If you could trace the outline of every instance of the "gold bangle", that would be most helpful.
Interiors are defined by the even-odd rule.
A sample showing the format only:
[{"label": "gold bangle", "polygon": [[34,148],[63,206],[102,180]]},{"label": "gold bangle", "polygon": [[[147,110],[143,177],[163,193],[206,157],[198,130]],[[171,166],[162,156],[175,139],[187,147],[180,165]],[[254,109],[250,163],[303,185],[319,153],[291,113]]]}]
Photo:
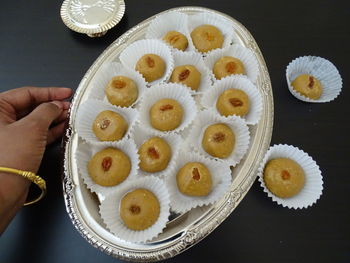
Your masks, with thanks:
[{"label": "gold bangle", "polygon": [[35,184],[41,189],[41,193],[40,196],[33,200],[25,203],[24,206],[25,206],[36,203],[44,197],[46,193],[46,183],[44,179],[34,173],[29,171],[25,171],[11,168],[4,167],[0,167],[0,172],[4,172],[9,173],[20,175],[25,178],[29,180]]}]

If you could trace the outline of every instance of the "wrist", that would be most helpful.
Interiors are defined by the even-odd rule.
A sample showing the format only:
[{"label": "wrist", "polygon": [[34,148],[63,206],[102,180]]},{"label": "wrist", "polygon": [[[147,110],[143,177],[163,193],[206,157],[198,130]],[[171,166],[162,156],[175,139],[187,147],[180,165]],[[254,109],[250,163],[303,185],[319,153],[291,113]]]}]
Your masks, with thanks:
[{"label": "wrist", "polygon": [[25,171],[11,168],[4,167],[0,167],[0,172],[10,173],[12,174],[19,175],[33,183],[38,187],[40,188],[41,192],[39,196],[32,200],[25,203],[24,206],[28,205],[33,204],[39,201],[45,196],[46,192],[46,181],[42,178],[34,173],[29,171]]},{"label": "wrist", "polygon": [[0,213],[1,217],[0,218],[0,235],[15,215],[18,210],[22,207],[27,197],[30,185],[30,181],[17,175],[8,173],[0,172]]},{"label": "wrist", "polygon": [[27,195],[31,182],[27,179],[19,175],[13,174],[12,173],[0,172],[0,180],[1,184],[0,189],[1,193],[5,196],[13,196],[17,194],[20,195]]},{"label": "wrist", "polygon": [[[25,156],[21,156],[16,158],[12,155],[8,157],[6,156],[1,156],[0,154],[0,167],[4,167],[9,168],[36,173],[37,173],[38,169],[40,168],[36,166],[38,165],[35,165],[36,162],[35,161],[31,162],[26,162],[25,160],[27,159],[28,161],[29,157]],[[0,171],[0,173],[13,174],[11,173]]]}]

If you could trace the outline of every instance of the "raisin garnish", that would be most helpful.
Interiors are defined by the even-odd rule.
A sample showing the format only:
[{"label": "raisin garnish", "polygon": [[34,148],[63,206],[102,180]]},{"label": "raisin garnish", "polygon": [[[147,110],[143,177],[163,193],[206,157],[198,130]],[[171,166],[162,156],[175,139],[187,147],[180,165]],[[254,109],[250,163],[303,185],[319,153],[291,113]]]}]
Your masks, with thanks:
[{"label": "raisin garnish", "polygon": [[223,142],[225,139],[225,134],[221,132],[217,132],[219,133],[215,133],[213,137],[213,140],[216,142]]},{"label": "raisin garnish", "polygon": [[284,169],[281,173],[282,179],[285,180],[289,180],[291,176],[289,172],[285,170]]},{"label": "raisin garnish", "polygon": [[99,125],[101,130],[105,130],[110,125],[111,121],[107,119],[103,119],[101,123]]},{"label": "raisin garnish", "polygon": [[112,164],[112,158],[110,157],[107,157],[103,158],[102,164],[101,164],[104,171],[107,172],[110,168]]},{"label": "raisin garnish", "polygon": [[183,80],[187,79],[190,74],[190,70],[186,69],[180,73],[179,77],[179,81],[183,81]]},{"label": "raisin garnish", "polygon": [[153,68],[155,66],[155,62],[151,57],[147,57],[146,60],[147,65],[151,68]]},{"label": "raisin garnish", "polygon": [[309,82],[308,86],[311,90],[313,88],[314,84],[314,78],[311,76],[309,76]]},{"label": "raisin garnish", "polygon": [[149,149],[148,147],[148,155],[153,159],[159,159],[160,155],[159,157],[159,154],[154,147],[150,147]]},{"label": "raisin garnish", "polygon": [[140,213],[141,211],[141,210],[140,206],[136,205],[131,205],[131,207],[129,209],[132,214],[136,215]]},{"label": "raisin garnish", "polygon": [[232,105],[232,106],[237,107],[243,106],[243,103],[240,99],[236,98],[230,98],[229,101]]},{"label": "raisin garnish", "polygon": [[169,104],[165,104],[167,105],[162,105],[160,108],[161,112],[162,111],[172,110],[173,108],[173,106]]},{"label": "raisin garnish", "polygon": [[228,62],[225,67],[227,72],[230,73],[234,73],[236,68],[236,64],[233,62]]},{"label": "raisin garnish", "polygon": [[179,35],[175,35],[169,38],[169,42],[172,44],[174,44],[179,40],[180,36]]},{"label": "raisin garnish", "polygon": [[200,174],[198,168],[193,168],[192,173],[192,178],[197,181],[201,180],[200,179]]},{"label": "raisin garnish", "polygon": [[114,81],[113,82],[113,87],[118,88],[116,89],[121,89],[125,87],[126,85],[126,83],[124,81],[120,80],[116,80]]},{"label": "raisin garnish", "polygon": [[209,34],[208,32],[205,32],[205,36],[206,40],[211,41],[215,40],[214,39],[214,36]]}]

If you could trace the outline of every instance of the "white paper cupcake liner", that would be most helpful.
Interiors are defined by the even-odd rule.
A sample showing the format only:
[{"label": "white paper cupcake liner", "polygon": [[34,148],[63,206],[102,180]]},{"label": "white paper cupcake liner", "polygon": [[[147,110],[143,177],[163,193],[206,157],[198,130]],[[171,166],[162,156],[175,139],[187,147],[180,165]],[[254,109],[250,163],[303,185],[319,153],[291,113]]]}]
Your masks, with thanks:
[{"label": "white paper cupcake liner", "polygon": [[152,131],[143,129],[139,126],[136,126],[132,134],[132,137],[136,144],[138,150],[142,144],[147,140],[151,138],[156,136],[161,138],[165,140],[169,145],[170,146],[172,151],[172,155],[167,167],[167,168],[159,172],[155,172],[151,173],[144,171],[139,168],[138,173],[139,175],[148,176],[153,175],[158,177],[162,177],[166,175],[174,173],[174,169],[177,157],[182,143],[182,139],[180,135],[174,134],[164,134],[160,135]]},{"label": "white paper cupcake liner", "polygon": [[[191,124],[187,126],[184,130],[180,132],[180,137],[181,135],[182,141],[181,148],[184,149],[188,144],[189,146],[187,139],[192,129],[193,125],[194,122],[191,123]],[[198,111],[199,113],[199,110]]]},{"label": "white paper cupcake liner", "polygon": [[[186,37],[190,45],[190,37],[188,29],[188,16],[182,12],[172,11],[174,12],[169,12],[158,16],[153,20],[147,29],[146,36],[147,39],[159,39],[169,46],[172,50],[177,50],[164,41],[163,41],[163,37],[170,31],[176,31],[181,33],[186,36]],[[193,50],[193,47],[189,45],[185,51]]]},{"label": "white paper cupcake liner", "polygon": [[[296,147],[288,145],[282,144],[278,144],[270,147],[265,156],[258,170],[258,176],[260,183],[264,190],[272,200],[285,207],[297,209],[306,208],[313,205],[320,197],[322,193],[323,187],[323,182],[321,172],[319,167],[313,159],[305,152]],[[280,198],[271,193],[267,188],[264,182],[263,173],[266,163],[270,160],[277,158],[288,158],[295,161],[303,168],[305,175],[305,184],[302,190],[296,195],[292,197],[288,198]]]},{"label": "white paper cupcake liner", "polygon": [[241,90],[245,92],[249,98],[250,104],[250,109],[248,113],[241,118],[245,119],[246,123],[250,125],[254,125],[258,123],[260,119],[263,107],[261,94],[254,84],[245,76],[239,75],[232,75],[217,81],[214,84],[211,88],[204,93],[202,98],[201,103],[205,108],[210,108],[219,115],[223,117],[218,111],[216,106],[217,100],[222,93],[227,90],[233,88]]},{"label": "white paper cupcake liner", "polygon": [[[188,19],[188,24],[189,34],[197,27],[203,25],[211,25],[217,27],[222,33],[224,37],[224,41],[222,47],[223,48],[229,47],[236,38],[235,35],[234,27],[232,22],[224,18],[214,14],[210,13],[202,13],[194,15],[190,15]],[[196,51],[199,52],[194,46],[192,39],[190,37],[191,46],[193,46]],[[211,50],[211,51],[205,53],[209,54],[215,50]],[[216,49],[219,50],[221,49]]]},{"label": "white paper cupcake liner", "polygon": [[165,61],[166,65],[165,73],[161,78],[148,84],[152,85],[163,82],[168,80],[173,69],[173,65],[174,63],[172,54],[170,49],[168,45],[164,44],[164,42],[160,40],[156,39],[145,39],[143,40],[139,40],[134,42],[124,49],[121,53],[119,58],[123,66],[135,71],[135,67],[138,61],[143,55],[148,54],[155,54],[161,57]]},{"label": "white paper cupcake liner", "polygon": [[[193,208],[200,206],[212,204],[220,199],[228,190],[230,186],[232,178],[230,169],[229,165],[225,165],[224,163],[209,159],[202,156],[197,153],[192,152],[181,152],[176,163],[175,172],[166,178],[166,183],[169,190],[171,203],[171,210],[178,213],[183,213]],[[212,191],[206,196],[199,197],[189,196],[183,194],[179,191],[176,178],[177,174],[181,167],[182,167],[189,162],[199,162],[204,164],[209,170],[212,176],[212,180],[213,184]]]},{"label": "white paper cupcake liner", "polygon": [[[311,102],[318,103],[329,102],[333,100],[340,94],[342,87],[342,79],[336,67],[329,61],[323,58],[314,56],[304,56],[294,59],[287,67],[286,72],[286,76],[289,89],[292,95],[300,100],[307,102]],[[295,78],[302,74],[307,74],[311,75],[316,78],[320,81],[323,88],[322,94],[320,98],[316,100],[308,98],[302,95],[298,92],[294,90],[291,84]]]},{"label": "white paper cupcake liner", "polygon": [[201,73],[201,80],[200,85],[197,91],[194,91],[189,88],[190,92],[199,94],[211,88],[212,81],[211,80],[211,72],[204,63],[203,59],[201,55],[193,51],[187,52],[175,51],[174,53],[173,51],[174,59],[174,69],[178,66],[187,65],[191,65],[195,66],[197,70]]},{"label": "white paper cupcake liner", "polygon": [[[255,56],[253,52],[249,49],[237,44],[235,44],[225,49],[219,49],[212,52],[207,56],[205,57],[204,61],[208,68],[212,71],[217,60],[224,56],[230,56],[239,59],[243,63],[245,70],[246,76],[255,84],[259,74],[259,66]],[[213,74],[212,76],[216,77]]]},{"label": "white paper cupcake liner", "polygon": [[[111,193],[101,202],[100,209],[100,214],[108,229],[115,235],[121,239],[126,240],[124,241],[139,243],[148,241],[160,234],[166,226],[167,221],[170,214],[169,209],[169,194],[165,184],[163,181],[157,178],[152,176],[129,181],[118,190]],[[160,206],[160,214],[157,221],[151,226],[145,230],[137,231],[127,228],[120,216],[119,208],[122,198],[129,192],[139,188],[146,189],[153,193],[158,199]]]},{"label": "white paper cupcake liner", "polygon": [[[197,107],[195,102],[191,95],[189,90],[186,86],[176,83],[163,83],[155,86],[147,90],[140,104],[140,124],[143,128],[148,129],[154,132],[159,135],[173,133],[178,133],[185,129],[189,125],[190,125],[195,118],[197,113]],[[163,132],[165,131],[160,131],[152,127],[150,121],[150,109],[158,100],[168,98],[173,99],[179,102],[183,108],[184,113],[183,118],[181,125],[177,128],[171,131]]]},{"label": "white paper cupcake liner", "polygon": [[[238,116],[234,116],[225,118],[216,114],[210,110],[205,110],[200,112],[197,116],[186,142],[187,143],[202,155],[208,158],[221,161],[231,166],[234,166],[239,163],[247,151],[249,146],[250,140],[250,136],[249,129],[244,120]],[[205,130],[208,126],[217,123],[223,123],[231,128],[235,136],[235,145],[231,155],[224,159],[217,158],[212,156],[205,151],[202,146],[202,141]]]},{"label": "white paper cupcake liner", "polygon": [[138,98],[130,107],[134,106],[142,98],[143,94],[146,89],[146,82],[144,78],[137,71],[128,69],[121,64],[116,62],[112,62],[102,66],[100,70],[96,74],[92,82],[93,87],[89,95],[89,98],[93,98],[97,99],[102,100],[110,104],[105,93],[105,90],[109,82],[113,77],[118,76],[125,76],[133,80],[137,86],[138,90]]},{"label": "white paper cupcake liner", "polygon": [[117,113],[123,116],[123,117],[128,124],[128,129],[124,136],[119,140],[114,142],[117,144],[121,143],[129,138],[138,117],[138,113],[137,110],[130,108],[123,108],[111,105],[95,99],[90,99],[81,104],[77,113],[76,129],[79,136],[86,141],[93,144],[105,144],[109,142],[104,141],[100,141],[95,135],[92,129],[94,121],[98,114],[105,110],[109,110]]},{"label": "white paper cupcake liner", "polygon": [[[129,181],[138,177],[137,174],[139,159],[135,143],[131,140],[126,140],[119,144],[113,143],[108,143],[101,145],[97,145],[86,143],[82,143],[80,144],[75,156],[77,163],[79,173],[87,187],[91,191],[104,196],[118,189]],[[95,183],[90,176],[88,170],[88,164],[92,157],[98,152],[108,147],[112,147],[120,150],[126,154],[129,158],[131,163],[131,169],[128,177],[124,181],[119,184],[115,186],[102,186]]]}]

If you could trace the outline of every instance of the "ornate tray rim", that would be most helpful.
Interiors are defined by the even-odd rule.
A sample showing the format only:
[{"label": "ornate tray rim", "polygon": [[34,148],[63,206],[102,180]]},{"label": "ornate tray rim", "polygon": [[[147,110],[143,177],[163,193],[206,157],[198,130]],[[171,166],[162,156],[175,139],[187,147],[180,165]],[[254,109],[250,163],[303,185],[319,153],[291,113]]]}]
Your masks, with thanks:
[{"label": "ornate tray rim", "polygon": [[[249,190],[256,178],[256,173],[259,165],[270,144],[272,134],[273,122],[273,99],[271,83],[265,61],[257,44],[248,30],[239,22],[233,18],[223,13],[208,8],[191,6],[168,9],[147,19],[130,29],[111,44],[95,61],[83,77],[73,98],[70,110],[70,115],[68,125],[65,136],[62,142],[64,152],[63,191],[66,208],[67,212],[71,219],[73,224],[80,234],[92,245],[109,255],[125,260],[132,261],[145,262],[156,261],[170,258],[186,250],[203,239],[224,221],[237,206]],[[154,247],[150,246],[140,249],[129,247],[123,247],[117,244],[112,244],[97,234],[84,220],[77,206],[77,197],[75,193],[75,185],[72,173],[72,166],[74,159],[71,152],[73,147],[77,140],[77,136],[74,131],[74,126],[75,112],[86,89],[88,80],[106,59],[115,47],[122,47],[128,41],[141,29],[146,27],[156,16],[170,11],[178,11],[187,13],[206,12],[217,14],[222,16],[230,20],[234,23],[236,32],[240,37],[245,46],[250,48],[254,52],[259,63],[260,75],[257,82],[257,86],[260,90],[262,95],[264,105],[261,119],[259,123],[256,127],[254,139],[251,142],[250,151],[245,158],[244,163],[235,179],[234,179],[229,192],[220,200],[215,204],[200,218],[193,224],[184,229],[178,234],[169,240]]]}]

